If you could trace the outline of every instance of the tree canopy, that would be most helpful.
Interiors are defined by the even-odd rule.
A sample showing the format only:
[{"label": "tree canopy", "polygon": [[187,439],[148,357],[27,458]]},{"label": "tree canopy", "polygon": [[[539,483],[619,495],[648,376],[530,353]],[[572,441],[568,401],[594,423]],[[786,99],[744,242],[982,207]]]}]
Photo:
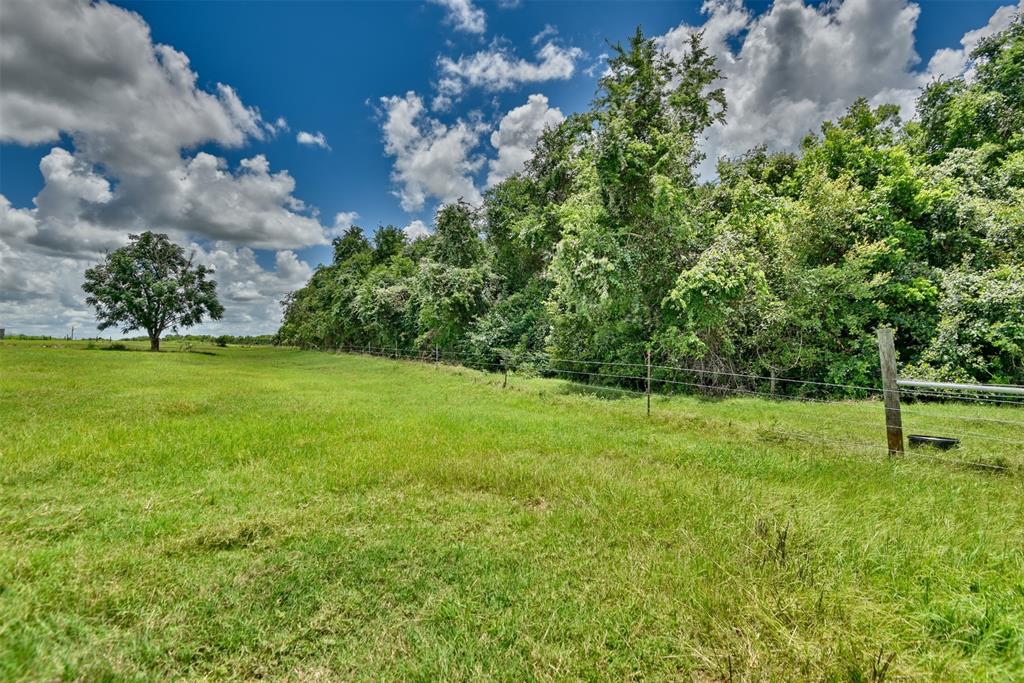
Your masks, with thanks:
[{"label": "tree canopy", "polygon": [[374,345],[413,350],[435,347],[490,358],[545,356],[597,363],[638,361],[648,349],[660,362],[698,369],[704,385],[749,382],[740,375],[807,379],[846,385],[874,384],[878,370],[873,330],[882,324],[896,327],[900,357],[909,372],[927,377],[1024,384],[1024,28],[1019,17],[1008,30],[982,40],[972,55],[972,77],[935,81],[920,93],[915,120],[902,121],[897,106],[855,101],[845,114],[807,137],[796,153],[771,152],[763,145],[737,157],[719,159],[715,181],[698,181],[702,135],[728,115],[718,70],[696,33],[682,59],[672,60],[638,30],[626,46],[615,46],[591,109],[544,131],[523,171],[488,189],[479,208],[459,202],[439,208],[433,235],[408,244],[351,233],[335,241],[335,259],[288,299],[278,340],[306,346]]},{"label": "tree canopy", "polygon": [[198,324],[206,317],[219,320],[225,312],[216,295],[216,282],[208,278],[214,271],[203,265],[193,263],[193,258],[186,255],[182,247],[170,241],[167,235],[148,231],[141,234],[129,236],[129,244],[108,254],[102,262],[86,270],[83,289],[88,295],[86,302],[96,309],[100,330],[119,326],[124,333],[141,328],[146,331],[153,351],[159,351],[161,334],[168,329],[177,330]]}]

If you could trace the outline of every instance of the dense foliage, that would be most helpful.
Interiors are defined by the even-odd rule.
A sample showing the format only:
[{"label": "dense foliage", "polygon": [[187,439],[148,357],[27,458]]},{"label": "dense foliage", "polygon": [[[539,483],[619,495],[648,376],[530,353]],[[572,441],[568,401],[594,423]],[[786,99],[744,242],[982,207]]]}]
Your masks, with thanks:
[{"label": "dense foliage", "polygon": [[335,241],[334,263],[318,269],[307,286],[289,296],[279,341],[313,347],[375,346],[411,350],[442,349],[497,359],[565,358],[595,362],[637,362],[649,349],[658,364],[698,368],[701,384],[751,383],[733,374],[782,379],[793,377],[843,384],[874,383],[878,367],[873,331],[882,324],[896,327],[901,362],[917,375],[1024,383],[1024,29],[1019,18],[1007,31],[983,40],[974,53],[971,77],[934,82],[921,93],[916,120],[901,122],[897,107],[856,101],[843,116],[806,138],[798,154],[773,153],[762,147],[720,162],[715,182],[698,183],[699,141],[707,127],[726,118],[726,104],[713,59],[694,35],[687,57],[676,63],[638,31],[627,46],[616,49],[591,110],[545,131],[524,171],[489,189],[480,208],[457,202],[439,209],[433,235],[407,244],[395,227],[380,228],[369,242],[356,227]]},{"label": "dense foliage", "polygon": [[216,282],[208,278],[213,271],[187,257],[183,248],[169,240],[167,235],[147,231],[130,237],[129,244],[108,254],[102,262],[86,270],[83,290],[88,294],[87,303],[96,308],[100,331],[117,326],[124,332],[140,329],[145,330],[153,351],[158,351],[162,332],[196,325],[206,317],[219,320],[224,310],[216,295]]}]

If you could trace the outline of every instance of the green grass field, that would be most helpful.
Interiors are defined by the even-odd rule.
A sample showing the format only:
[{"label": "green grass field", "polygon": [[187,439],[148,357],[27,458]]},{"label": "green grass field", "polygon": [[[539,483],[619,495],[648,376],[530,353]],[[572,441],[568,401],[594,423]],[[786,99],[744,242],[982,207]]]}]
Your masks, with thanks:
[{"label": "green grass field", "polygon": [[[516,377],[502,390],[501,377],[458,368],[273,348],[202,348],[203,353],[105,351],[76,342],[0,342],[0,680],[216,678],[298,680],[602,679],[763,680],[1022,680],[1024,667],[1024,457],[1003,439],[1021,438],[1015,427],[994,422],[962,426],[994,440],[968,439],[957,458],[1008,462],[1009,471],[997,472],[926,458],[887,459],[880,405],[872,402],[812,403],[655,397],[650,420],[640,398],[610,399],[561,381]],[[955,414],[1024,421],[1020,409],[927,405],[907,428],[957,434]],[[878,443],[878,451],[820,445],[822,433],[838,441]]]}]

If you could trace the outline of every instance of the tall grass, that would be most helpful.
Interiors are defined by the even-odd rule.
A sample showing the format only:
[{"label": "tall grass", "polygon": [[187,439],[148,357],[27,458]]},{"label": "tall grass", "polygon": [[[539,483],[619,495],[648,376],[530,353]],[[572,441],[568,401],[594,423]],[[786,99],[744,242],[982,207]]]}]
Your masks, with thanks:
[{"label": "tall grass", "polygon": [[[926,458],[887,459],[880,405],[864,401],[831,405],[657,397],[648,420],[641,399],[599,394],[562,381],[495,376],[458,368],[271,348],[194,347],[191,353],[109,353],[77,343],[0,342],[0,679],[268,678],[283,679],[700,679],[745,680],[934,678],[1010,680],[1024,676],[1024,500],[1019,452],[1009,442],[966,439],[960,459],[1003,458],[1012,468],[996,473]],[[956,433],[955,414],[1024,419],[1007,409],[934,405],[916,427]],[[969,430],[1010,439],[1014,428],[990,421]],[[876,440],[879,451],[835,445]]]}]

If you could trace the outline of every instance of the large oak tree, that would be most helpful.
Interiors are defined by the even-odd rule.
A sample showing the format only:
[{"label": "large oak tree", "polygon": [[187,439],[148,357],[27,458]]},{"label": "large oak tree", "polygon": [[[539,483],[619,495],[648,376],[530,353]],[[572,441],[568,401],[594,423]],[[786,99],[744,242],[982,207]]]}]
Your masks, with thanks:
[{"label": "large oak tree", "polygon": [[216,282],[209,278],[213,270],[201,264],[194,264],[192,255],[187,256],[182,247],[170,241],[167,235],[146,231],[139,235],[129,235],[130,243],[108,254],[104,261],[86,271],[83,289],[88,295],[86,302],[96,308],[100,331],[118,325],[124,333],[143,328],[149,337],[152,351],[159,351],[160,338],[165,330],[189,327],[200,323],[205,315],[214,320],[222,318],[224,310],[216,295]]}]

